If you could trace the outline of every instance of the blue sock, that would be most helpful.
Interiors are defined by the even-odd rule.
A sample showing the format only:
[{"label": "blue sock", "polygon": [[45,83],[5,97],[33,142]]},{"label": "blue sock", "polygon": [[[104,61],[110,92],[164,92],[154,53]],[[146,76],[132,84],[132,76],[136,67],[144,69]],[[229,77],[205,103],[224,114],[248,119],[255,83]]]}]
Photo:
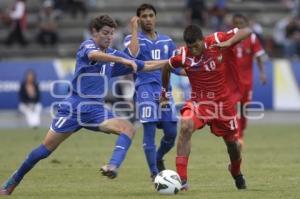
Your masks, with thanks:
[{"label": "blue sock", "polygon": [[162,139],[161,140],[160,146],[157,152],[157,157],[155,158],[159,161],[162,160],[164,155],[170,151],[173,147],[176,139],[177,131],[177,123],[175,122],[162,122],[163,132],[164,130],[164,135]]},{"label": "blue sock", "polygon": [[118,169],[125,158],[127,152],[131,144],[131,138],[129,138],[126,134],[122,133],[121,133],[118,138],[115,145],[115,149],[114,150],[111,158],[109,164],[111,165],[115,165]]},{"label": "blue sock", "polygon": [[143,124],[144,128],[144,132],[143,145],[144,151],[148,165],[149,168],[151,173],[152,174],[156,175],[158,172],[157,166],[156,163],[156,152],[155,139],[156,123],[151,122],[149,123],[145,123]]},{"label": "blue sock", "polygon": [[32,151],[28,156],[20,167],[13,175],[14,180],[18,183],[22,180],[26,173],[30,171],[35,165],[38,161],[47,157],[51,154],[51,150],[50,152],[42,143],[41,145]]}]

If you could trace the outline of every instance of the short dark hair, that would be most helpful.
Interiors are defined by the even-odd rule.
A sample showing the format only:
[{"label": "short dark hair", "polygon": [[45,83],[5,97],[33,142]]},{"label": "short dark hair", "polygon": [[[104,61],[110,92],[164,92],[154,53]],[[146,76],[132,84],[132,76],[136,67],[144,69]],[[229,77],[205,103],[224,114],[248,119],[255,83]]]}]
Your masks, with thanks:
[{"label": "short dark hair", "polygon": [[183,38],[186,44],[192,44],[196,42],[198,40],[202,40],[203,38],[202,30],[198,26],[194,25],[190,25],[185,28]]},{"label": "short dark hair", "polygon": [[232,18],[232,19],[236,18],[240,18],[243,19],[247,24],[248,22],[248,18],[244,15],[240,13],[235,13]]},{"label": "short dark hair", "polygon": [[156,10],[154,6],[150,4],[143,4],[139,6],[136,11],[136,15],[139,17],[142,11],[147,10],[145,9],[154,10],[152,11],[156,14],[155,15],[157,14]]},{"label": "short dark hair", "polygon": [[109,16],[107,15],[103,15],[99,16],[91,20],[93,21],[90,22],[89,29],[91,33],[94,28],[97,32],[105,26],[111,27],[112,28],[116,28],[117,26],[116,22]]}]

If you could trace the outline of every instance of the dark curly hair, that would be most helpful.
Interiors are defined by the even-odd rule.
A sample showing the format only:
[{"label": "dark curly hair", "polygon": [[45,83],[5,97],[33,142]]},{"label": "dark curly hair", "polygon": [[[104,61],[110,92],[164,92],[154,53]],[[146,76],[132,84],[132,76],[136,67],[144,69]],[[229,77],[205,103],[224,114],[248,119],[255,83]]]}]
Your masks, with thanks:
[{"label": "dark curly hair", "polygon": [[196,42],[197,40],[201,40],[203,39],[203,35],[201,29],[196,25],[190,25],[185,28],[183,38],[187,45],[188,44],[192,44]]},{"label": "dark curly hair", "polygon": [[109,16],[107,15],[103,15],[99,16],[91,20],[93,21],[90,22],[89,29],[91,33],[94,28],[97,32],[105,26],[111,27],[112,28],[116,28],[117,26],[116,22]]}]

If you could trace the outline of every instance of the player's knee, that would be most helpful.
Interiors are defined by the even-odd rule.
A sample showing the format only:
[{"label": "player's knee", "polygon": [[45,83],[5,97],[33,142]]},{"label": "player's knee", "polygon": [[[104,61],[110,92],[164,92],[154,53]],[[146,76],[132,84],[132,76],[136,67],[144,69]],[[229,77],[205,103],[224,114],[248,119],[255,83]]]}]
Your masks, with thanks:
[{"label": "player's knee", "polygon": [[133,138],[136,132],[136,128],[130,123],[129,122],[127,123],[124,125],[123,125],[122,129],[122,133],[124,133],[130,137],[131,138]]},{"label": "player's knee", "polygon": [[188,119],[182,119],[181,122],[181,132],[188,133],[186,134],[191,134],[194,130],[194,128],[192,120]]},{"label": "player's knee", "polygon": [[177,125],[176,124],[172,126],[168,129],[166,130],[165,131],[165,136],[171,139],[175,139],[177,135]]}]

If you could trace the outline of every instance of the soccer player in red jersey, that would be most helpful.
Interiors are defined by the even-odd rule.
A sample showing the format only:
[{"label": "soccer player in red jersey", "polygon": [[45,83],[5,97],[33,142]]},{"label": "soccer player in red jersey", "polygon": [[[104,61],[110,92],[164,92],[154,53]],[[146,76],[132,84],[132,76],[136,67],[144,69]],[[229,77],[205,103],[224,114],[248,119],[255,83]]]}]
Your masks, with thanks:
[{"label": "soccer player in red jersey", "polygon": [[[234,46],[234,53],[236,57],[237,64],[236,64],[239,76],[239,84],[241,87],[241,99],[239,104],[241,113],[241,117],[238,119],[239,129],[239,140],[242,145],[243,141],[243,137],[247,122],[244,109],[247,103],[251,101],[252,97],[253,73],[253,62],[254,58],[256,58],[260,73],[260,80],[263,85],[266,84],[266,76],[264,68],[263,58],[265,54],[265,52],[259,40],[256,35],[253,33],[245,39]],[[233,23],[234,27],[240,28],[244,28],[249,26],[248,19],[244,15],[238,14],[233,15]]]},{"label": "soccer player in red jersey", "polygon": [[[177,144],[176,169],[182,180],[183,190],[187,190],[187,170],[188,160],[191,149],[191,139],[192,135],[197,129],[201,129],[206,125],[210,126],[211,132],[217,136],[223,137],[227,147],[230,159],[229,169],[238,189],[245,189],[246,185],[245,180],[240,170],[241,162],[241,156],[240,145],[238,141],[236,105],[236,96],[237,88],[234,88],[231,82],[233,75],[230,70],[235,67],[235,61],[233,48],[233,44],[237,43],[251,34],[250,28],[239,29],[234,29],[227,32],[219,32],[203,37],[201,29],[194,25],[189,25],[184,32],[184,39],[186,46],[179,49],[177,54],[169,59],[169,67],[163,68],[163,87],[167,92],[171,67],[182,67],[186,72],[189,79],[192,90],[192,94],[191,99],[186,102],[181,110],[181,126],[179,138]],[[162,104],[166,99],[165,94],[162,94]]]}]

